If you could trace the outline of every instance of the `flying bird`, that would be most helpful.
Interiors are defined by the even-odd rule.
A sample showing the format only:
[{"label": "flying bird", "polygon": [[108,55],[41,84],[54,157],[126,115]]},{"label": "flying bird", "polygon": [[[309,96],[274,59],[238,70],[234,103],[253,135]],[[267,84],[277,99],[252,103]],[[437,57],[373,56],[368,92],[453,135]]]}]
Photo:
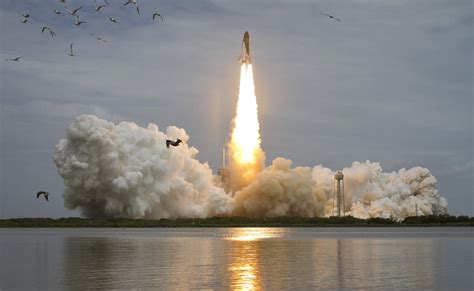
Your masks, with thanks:
[{"label": "flying bird", "polygon": [[111,17],[109,17],[109,19],[111,22],[118,23],[117,20]]},{"label": "flying bird", "polygon": [[30,15],[26,12],[21,15],[25,18],[29,18]]},{"label": "flying bird", "polygon": [[60,15],[61,13],[59,10],[55,9],[54,8],[54,12],[56,15]]},{"label": "flying bird", "polygon": [[320,12],[320,14],[324,15],[332,19],[339,21],[341,21],[341,19],[340,19],[328,14]]},{"label": "flying bird", "polygon": [[169,148],[170,146],[171,145],[176,147],[177,146],[181,143],[182,143],[182,140],[180,139],[175,140],[177,141],[167,140],[166,141],[166,147]]},{"label": "flying bird", "polygon": [[127,2],[123,5],[125,6],[129,4],[133,4],[136,5],[137,3],[137,1],[135,0],[127,0]]},{"label": "flying bird", "polygon": [[80,21],[78,17],[77,16],[74,24],[77,26],[79,26],[84,23],[88,23],[84,21]]},{"label": "flying bird", "polygon": [[138,14],[140,15],[140,12],[139,7],[137,1],[138,0],[127,0],[127,2],[125,2],[124,6],[129,5],[127,4],[131,4],[136,5],[136,9]]},{"label": "flying bird", "polygon": [[95,5],[94,9],[96,10],[94,11],[100,11],[100,8],[101,10],[104,6],[105,7],[109,6],[109,4],[106,0],[105,3],[106,4],[97,5],[97,1],[95,0],[94,1]]},{"label": "flying bird", "polygon": [[49,192],[43,191],[38,191],[37,194],[37,199],[42,195],[44,195],[44,198],[47,199],[45,200],[49,202],[48,195],[49,197]]},{"label": "flying bird", "polygon": [[92,36],[96,39],[103,42],[107,42],[108,41],[104,39],[95,35],[96,34],[91,33],[91,37]]},{"label": "flying bird", "polygon": [[28,21],[28,19],[26,18],[24,18],[22,19],[21,20],[22,23],[27,23]]},{"label": "flying bird", "polygon": [[43,34],[45,30],[49,30],[51,37],[54,37],[56,34],[54,30],[47,26],[43,26],[42,28],[42,32]]},{"label": "flying bird", "polygon": [[82,6],[80,6],[80,7],[71,11],[67,9],[66,9],[70,15],[77,16],[77,12],[81,9],[82,9]]},{"label": "flying bird", "polygon": [[154,13],[153,16],[153,20],[155,20],[155,17],[159,17],[163,23],[163,20],[164,22],[162,15],[159,13]]},{"label": "flying bird", "polygon": [[5,59],[5,61],[11,61],[18,62],[22,57],[23,59],[23,56],[19,56],[21,57],[18,57],[10,59]]},{"label": "flying bird", "polygon": [[101,8],[106,7],[109,5],[103,4],[102,5],[96,6],[95,9],[96,11],[100,11]]},{"label": "flying bird", "polygon": [[73,55],[74,57],[73,48],[73,41],[70,45],[70,52],[67,54],[72,57]]}]

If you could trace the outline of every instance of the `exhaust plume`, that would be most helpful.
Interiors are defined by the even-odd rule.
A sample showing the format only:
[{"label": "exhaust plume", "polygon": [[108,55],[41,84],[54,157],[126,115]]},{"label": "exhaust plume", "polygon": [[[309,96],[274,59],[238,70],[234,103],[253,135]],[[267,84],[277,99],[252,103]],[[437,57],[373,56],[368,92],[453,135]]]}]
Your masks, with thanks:
[{"label": "exhaust plume", "polygon": [[[159,131],[158,126],[151,123],[146,129],[129,122],[122,122],[116,125],[91,115],[82,115],[77,118],[67,130],[67,138],[62,140],[57,144],[53,159],[66,186],[64,197],[66,207],[72,209],[79,208],[83,215],[90,217],[110,217],[153,218],[204,217],[227,214],[232,210],[231,199],[221,188],[212,185],[212,173],[207,163],[203,164],[194,158],[198,150],[185,144],[190,139],[185,130],[172,126],[167,127],[166,133]],[[184,140],[184,144],[170,149],[166,148],[166,139],[178,139]]]},{"label": "exhaust plume", "polygon": [[258,107],[255,94],[252,65],[243,63],[241,66],[241,72],[238,101],[235,119],[233,121],[233,128],[230,141],[228,145],[229,150],[228,152],[229,164],[228,168],[229,172],[229,177],[227,184],[231,191],[236,191],[249,184],[264,167],[265,155],[261,147],[260,128],[258,118]]},{"label": "exhaust plume", "polygon": [[[436,180],[427,168],[415,167],[408,170],[402,169],[397,172],[384,173],[379,163],[366,162],[364,163],[354,162],[350,168],[343,168],[345,192],[345,214],[364,219],[378,217],[401,220],[409,216],[416,216],[418,207],[418,215],[447,214],[447,200],[440,196],[436,188]],[[291,168],[292,161],[282,158],[276,158],[271,165],[258,174],[254,181],[235,194],[234,201],[234,214],[253,217],[298,216],[303,217],[320,217],[334,215],[333,202],[333,187],[335,171],[320,165],[313,167],[301,167]]]},{"label": "exhaust plume", "polygon": [[[81,115],[67,129],[67,137],[57,144],[53,159],[66,186],[64,197],[66,207],[72,209],[79,208],[85,217],[101,217],[160,218],[203,217],[237,215],[251,217],[293,216],[298,217],[321,217],[333,215],[333,184],[335,171],[320,165],[313,167],[293,167],[290,159],[276,158],[270,166],[255,174],[252,180],[232,197],[217,185],[208,164],[194,159],[199,150],[187,145],[189,138],[184,129],[168,126],[165,133],[158,130],[158,126],[151,124],[146,128],[139,127],[135,123],[125,122],[114,124],[90,115]],[[362,163],[356,162],[343,169],[345,190],[345,214],[361,218],[381,217],[401,220],[410,215],[447,214],[447,202],[436,189],[436,179],[428,169],[417,167],[386,173],[378,163],[367,161]],[[166,139],[178,139],[185,141],[180,147],[166,148]],[[263,151],[259,148],[257,157],[263,158]]]}]

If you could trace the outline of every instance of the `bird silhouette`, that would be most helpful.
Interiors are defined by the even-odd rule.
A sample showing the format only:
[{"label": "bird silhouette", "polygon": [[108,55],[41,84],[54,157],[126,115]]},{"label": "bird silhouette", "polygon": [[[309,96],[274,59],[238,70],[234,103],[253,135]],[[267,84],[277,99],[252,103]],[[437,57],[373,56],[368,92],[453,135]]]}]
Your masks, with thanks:
[{"label": "bird silhouette", "polygon": [[80,21],[78,17],[77,16],[74,24],[77,26],[79,26],[84,23],[88,23],[84,21]]},{"label": "bird silhouette", "polygon": [[138,0],[127,0],[127,2],[125,2],[124,6],[129,5],[127,4],[131,4],[136,5],[136,10],[139,15],[140,15],[140,12],[139,7],[137,1]]},{"label": "bird silhouette", "polygon": [[137,3],[137,1],[135,0],[127,0],[127,2],[123,5],[125,6],[129,4],[133,4],[136,5]]},{"label": "bird silhouette", "polygon": [[169,148],[170,146],[171,145],[176,147],[177,146],[181,143],[182,143],[182,140],[180,139],[175,140],[177,141],[167,140],[166,141],[166,147]]},{"label": "bird silhouette", "polygon": [[38,191],[37,194],[37,199],[42,195],[44,195],[44,198],[47,199],[45,200],[49,202],[49,197],[48,199],[49,193],[50,192],[42,191]]},{"label": "bird silhouette", "polygon": [[54,30],[47,26],[43,26],[42,28],[42,32],[43,34],[45,30],[49,30],[51,37],[54,37],[56,34]]},{"label": "bird silhouette", "polygon": [[153,16],[153,20],[155,20],[155,17],[159,17],[163,23],[163,20],[164,22],[162,15],[159,13],[154,13]]},{"label": "bird silhouette", "polygon": [[111,17],[109,17],[109,20],[114,23],[118,23],[117,20]]},{"label": "bird silhouette", "polygon": [[105,7],[109,6],[109,4],[106,0],[105,3],[106,4],[97,5],[97,0],[94,0],[95,5],[94,10],[97,11],[101,11],[99,10]]},{"label": "bird silhouette", "polygon": [[84,7],[81,6],[80,7],[71,11],[71,10],[66,9],[70,15],[77,16],[77,12]]},{"label": "bird silhouette", "polygon": [[71,42],[70,47],[70,52],[67,54],[72,57],[73,55],[74,57],[73,48],[73,42]]},{"label": "bird silhouette", "polygon": [[101,37],[96,36],[95,34],[91,33],[90,35],[94,37],[96,39],[103,42],[107,42],[107,40],[106,40]]},{"label": "bird silhouette", "polygon": [[12,61],[17,62],[22,58],[24,57],[22,56],[18,57],[9,59],[5,59],[5,61]]},{"label": "bird silhouette", "polygon": [[324,15],[332,19],[336,20],[340,22],[342,20],[340,19],[335,17],[329,14],[324,13],[320,12],[320,14]]}]

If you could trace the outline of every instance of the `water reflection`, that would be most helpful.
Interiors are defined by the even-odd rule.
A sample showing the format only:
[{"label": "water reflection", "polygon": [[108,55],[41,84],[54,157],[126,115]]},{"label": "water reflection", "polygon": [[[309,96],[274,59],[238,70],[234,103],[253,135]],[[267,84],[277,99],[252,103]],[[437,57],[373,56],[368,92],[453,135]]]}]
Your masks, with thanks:
[{"label": "water reflection", "polygon": [[285,234],[285,229],[255,228],[231,228],[226,231],[225,238],[230,242],[227,242],[229,251],[226,257],[226,263],[229,276],[228,284],[232,289],[239,290],[257,290],[262,288],[262,273],[260,260],[261,254],[261,240],[283,237]]},{"label": "water reflection", "polygon": [[72,289],[76,290],[95,289],[223,289],[249,290],[270,289],[387,289],[472,289],[473,254],[472,250],[473,236],[415,235],[404,237],[382,234],[366,238],[361,235],[331,235],[327,230],[271,228],[224,228],[220,229],[176,229],[111,231],[104,233],[89,230],[84,234],[74,230],[45,234],[41,232],[29,234],[0,234],[0,261],[9,263],[0,264],[0,288],[11,289]]},{"label": "water reflection", "polygon": [[325,239],[315,241],[313,257],[316,271],[313,277],[313,285],[319,288],[378,288],[382,289],[388,286],[404,286],[408,288],[427,289],[437,288],[435,274],[437,270],[437,248],[432,239],[355,239]]},{"label": "water reflection", "polygon": [[287,236],[291,233],[290,229],[286,228],[273,228],[255,227],[250,228],[230,228],[226,230],[226,236],[225,234],[226,239],[238,241],[253,241],[265,239],[272,239],[281,238]]},{"label": "water reflection", "polygon": [[292,239],[287,229],[245,228],[226,229],[222,235],[224,239],[204,238],[108,237],[65,237],[64,257],[65,267],[62,285],[81,289],[98,288],[143,288],[147,287],[178,288],[213,288],[226,286],[238,290],[258,290],[263,288],[278,289],[303,288],[382,288],[388,283],[416,288],[435,288],[434,269],[437,263],[433,260],[435,248],[431,239],[404,240],[370,239]]},{"label": "water reflection", "polygon": [[216,249],[211,246],[212,241],[203,239],[173,238],[159,239],[152,237],[66,237],[65,242],[64,252],[65,266],[63,279],[61,283],[64,287],[73,286],[77,289],[103,288],[121,289],[154,287],[188,289],[207,285],[211,286],[216,284],[213,274],[215,269],[214,257],[211,251]]},{"label": "water reflection", "polygon": [[229,285],[232,289],[241,290],[250,290],[261,289],[261,281],[262,279],[260,267],[258,246],[256,241],[235,241],[230,245],[230,249],[227,258],[228,262],[226,263],[229,276]]}]

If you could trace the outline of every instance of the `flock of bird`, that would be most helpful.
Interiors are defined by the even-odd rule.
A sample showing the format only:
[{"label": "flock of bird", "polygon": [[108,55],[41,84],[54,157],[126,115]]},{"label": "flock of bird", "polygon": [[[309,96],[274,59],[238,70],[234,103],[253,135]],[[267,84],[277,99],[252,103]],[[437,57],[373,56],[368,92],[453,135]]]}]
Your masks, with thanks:
[{"label": "flock of bird", "polygon": [[[87,23],[87,22],[81,19],[79,12],[84,8],[83,6],[73,9],[69,9],[68,6],[67,0],[57,0],[64,5],[64,12],[58,9],[54,9],[53,11],[55,15],[60,15],[67,14],[74,17],[74,25],[77,26]],[[111,5],[108,0],[103,0],[103,3],[97,3],[98,0],[94,0],[93,11],[99,12],[103,9]],[[52,37],[56,37],[56,31],[51,27],[47,25],[43,25],[41,28],[41,32],[42,34],[46,32]],[[139,5],[137,0],[127,0],[122,6],[134,5],[138,15],[141,15]],[[25,12],[22,15],[20,22],[24,24],[32,22],[32,18],[29,13]],[[151,15],[153,20],[160,19],[163,23],[164,21],[163,17],[160,13],[156,12]],[[73,49],[73,41],[69,46],[68,56],[75,56]],[[99,41],[106,42],[108,41],[103,38],[95,35],[94,33],[90,33],[90,35]],[[18,57],[6,59],[4,61],[10,61],[17,62],[21,60],[23,56]],[[118,23],[117,19],[113,17],[109,16],[108,20],[113,23]]]},{"label": "flock of bird", "polygon": [[[87,23],[86,21],[80,20],[80,15],[77,13],[84,7],[82,6],[75,9],[71,10],[67,7],[67,0],[57,0],[64,5],[65,11],[70,15],[75,17],[74,25],[79,26],[82,24]],[[104,2],[100,4],[97,3],[97,0],[94,0],[94,5],[92,9],[99,13],[102,9],[111,5],[107,0],[103,0]],[[127,0],[122,6],[126,6],[130,4],[135,6],[138,15],[140,15],[140,9],[137,0]],[[48,31],[51,37],[55,37],[56,33],[54,29],[46,25],[43,25],[41,31],[41,33]],[[26,23],[30,22],[30,14],[26,12],[22,14],[21,23]],[[320,12],[320,14],[325,16],[333,20],[341,22],[341,19],[334,16],[326,13]],[[152,19],[155,20],[158,18],[163,22],[165,22],[161,14],[157,12],[152,14]],[[75,55],[73,49],[73,42],[70,43],[68,55],[72,57]],[[22,56],[18,57],[5,59],[5,61],[9,61],[18,62],[24,57]],[[104,42],[108,42],[104,38],[96,36],[93,32],[89,34],[97,40]],[[119,23],[116,19],[110,16],[109,15],[108,20],[113,23]],[[61,15],[64,13],[57,9],[54,9],[53,12],[57,15]]]},{"label": "flock of bird", "polygon": [[[66,13],[74,17],[74,25],[79,26],[87,22],[80,19],[79,11],[83,10],[83,6],[71,10],[67,6],[67,0],[60,0],[58,1],[65,5],[63,6]],[[104,8],[109,6],[110,4],[108,0],[104,0],[104,3],[98,4],[96,0],[94,0],[94,11],[99,12]],[[41,33],[49,32],[51,37],[56,37],[56,31],[51,27],[47,25],[43,25],[41,28]],[[130,4],[135,6],[138,15],[140,15],[140,11],[139,6],[137,0],[127,0],[122,6],[126,6]],[[25,12],[22,15],[20,22],[24,24],[26,23],[30,23],[32,18],[31,18],[29,13]],[[45,191],[39,191],[35,194],[38,199],[42,195],[44,196],[45,200],[49,202],[49,192]],[[177,139],[176,141],[166,140],[166,147],[169,148],[171,144],[173,146],[178,146],[183,140]],[[163,22],[165,22],[161,14],[157,12],[152,14],[152,19],[155,20],[159,19]],[[68,55],[72,57],[75,55],[73,48],[74,43],[72,41],[69,46],[69,50]],[[107,42],[104,38],[100,37],[93,33],[89,34],[98,41]],[[5,61],[19,62],[23,57],[23,56],[13,58],[5,59]],[[64,13],[60,11],[62,10],[54,9],[53,11],[55,15],[61,15]],[[119,23],[116,19],[112,17],[108,17],[108,20],[113,23]]]},{"label": "flock of bird", "polygon": [[[67,0],[58,0],[64,5],[64,9],[69,15],[74,16],[74,25],[79,26],[87,22],[80,19],[79,11],[84,8],[81,6],[75,9],[71,10],[67,7]],[[93,9],[98,12],[107,7],[111,5],[107,0],[102,0],[105,1],[101,4],[97,4],[97,0],[94,0],[94,5]],[[51,37],[55,37],[56,33],[54,29],[47,25],[43,25],[41,29],[41,33],[48,32]],[[122,6],[126,6],[130,4],[135,6],[136,11],[140,16],[140,9],[137,0],[127,0]],[[175,146],[173,147],[179,146],[182,142],[182,140],[178,139],[176,141],[170,140],[166,140],[166,147]],[[39,198],[42,194],[47,202],[49,200],[49,192],[43,191],[38,191],[35,197]],[[30,14],[25,12],[22,15],[21,23],[29,23],[31,18],[30,19]],[[152,19],[155,20],[158,18],[163,22],[165,22],[161,14],[157,12],[152,14]],[[340,22],[342,20],[332,15],[321,12],[319,13],[329,18]],[[73,42],[71,42],[69,48],[68,55],[72,57],[75,55],[73,48]],[[104,38],[98,36],[93,33],[89,34],[98,41],[107,42]],[[14,58],[6,59],[6,61],[10,61],[17,62],[21,60],[24,56],[20,56]],[[57,15],[61,15],[64,13],[59,10],[54,8],[53,12]],[[112,17],[108,17],[108,20],[113,23],[119,23],[116,19]]]}]

